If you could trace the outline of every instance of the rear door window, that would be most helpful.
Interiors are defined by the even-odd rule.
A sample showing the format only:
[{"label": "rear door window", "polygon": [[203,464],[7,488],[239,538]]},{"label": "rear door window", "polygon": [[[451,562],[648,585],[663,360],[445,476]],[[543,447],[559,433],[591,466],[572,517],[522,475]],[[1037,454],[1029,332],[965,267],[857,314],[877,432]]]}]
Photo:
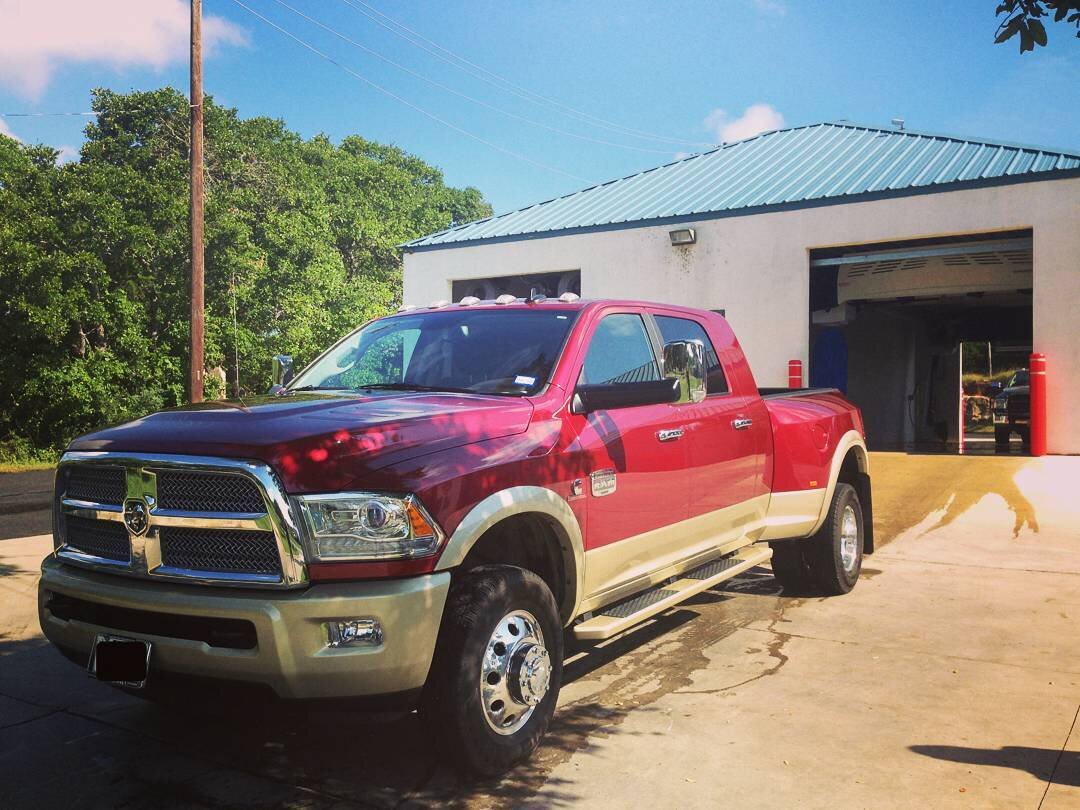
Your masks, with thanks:
[{"label": "rear door window", "polygon": [[684,318],[656,315],[655,320],[665,344],[676,341],[700,340],[705,347],[705,360],[707,368],[707,391],[708,395],[729,393],[729,389],[725,374],[715,349],[705,330],[698,322]]},{"label": "rear door window", "polygon": [[579,382],[583,384],[616,384],[660,380],[661,376],[652,345],[641,316],[637,314],[618,313],[605,316],[597,326],[590,342]]}]

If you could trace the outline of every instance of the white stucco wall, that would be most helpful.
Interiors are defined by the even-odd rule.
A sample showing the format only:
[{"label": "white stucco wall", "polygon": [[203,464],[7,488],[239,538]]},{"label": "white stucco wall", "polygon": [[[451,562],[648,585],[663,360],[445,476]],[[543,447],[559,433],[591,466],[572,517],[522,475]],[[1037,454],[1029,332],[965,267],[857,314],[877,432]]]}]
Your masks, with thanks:
[{"label": "white stucco wall", "polygon": [[449,299],[451,280],[515,274],[580,269],[583,297],[636,298],[726,310],[761,386],[785,386],[788,359],[808,360],[809,251],[815,248],[1031,228],[1034,236],[1034,349],[1048,355],[1048,442],[1050,453],[1080,453],[1080,420],[1072,415],[1080,401],[1080,177],[706,220],[689,224],[697,229],[698,244],[687,248],[672,248],[667,234],[672,225],[650,226],[411,252],[405,255],[404,301],[422,305],[437,299]]}]

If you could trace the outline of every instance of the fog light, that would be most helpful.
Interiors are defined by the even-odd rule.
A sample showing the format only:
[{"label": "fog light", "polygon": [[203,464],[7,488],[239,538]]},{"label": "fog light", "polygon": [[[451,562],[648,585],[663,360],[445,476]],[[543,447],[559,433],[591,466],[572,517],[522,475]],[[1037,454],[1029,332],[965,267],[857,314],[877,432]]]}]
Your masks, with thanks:
[{"label": "fog light", "polygon": [[328,646],[333,648],[366,644],[375,645],[381,644],[383,640],[383,630],[378,620],[373,618],[365,618],[361,619],[339,620],[329,622],[326,626],[328,633]]}]

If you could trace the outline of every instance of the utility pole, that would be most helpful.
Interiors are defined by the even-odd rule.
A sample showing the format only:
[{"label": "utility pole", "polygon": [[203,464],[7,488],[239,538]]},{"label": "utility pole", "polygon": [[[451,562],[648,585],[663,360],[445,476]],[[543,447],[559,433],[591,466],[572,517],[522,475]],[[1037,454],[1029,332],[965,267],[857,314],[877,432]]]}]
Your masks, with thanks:
[{"label": "utility pole", "polygon": [[191,0],[190,49],[190,227],[191,247],[190,252],[191,278],[190,353],[189,386],[190,402],[203,402],[204,384],[203,376],[204,362],[204,226],[203,120],[202,46],[201,27],[201,0]]}]

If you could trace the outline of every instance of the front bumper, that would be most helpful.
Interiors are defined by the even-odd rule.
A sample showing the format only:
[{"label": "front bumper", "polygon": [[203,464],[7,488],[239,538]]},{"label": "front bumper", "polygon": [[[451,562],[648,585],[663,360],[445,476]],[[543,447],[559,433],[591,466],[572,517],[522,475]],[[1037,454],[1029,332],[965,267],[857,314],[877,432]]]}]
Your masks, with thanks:
[{"label": "front bumper", "polygon": [[[449,572],[392,580],[316,585],[301,591],[236,590],[230,593],[193,585],[140,581],[84,570],[49,557],[43,562],[39,591],[39,619],[45,636],[68,653],[88,657],[96,635],[104,631],[152,642],[150,681],[156,672],[264,684],[284,699],[370,697],[415,691],[424,685],[430,666],[450,581]],[[214,646],[202,640],[155,634],[152,626],[135,631],[54,616],[48,607],[53,594],[115,608],[177,616],[246,620],[254,626],[256,642],[251,650]],[[383,638],[379,644],[329,647],[325,624],[328,620],[374,617],[382,624]]]}]

